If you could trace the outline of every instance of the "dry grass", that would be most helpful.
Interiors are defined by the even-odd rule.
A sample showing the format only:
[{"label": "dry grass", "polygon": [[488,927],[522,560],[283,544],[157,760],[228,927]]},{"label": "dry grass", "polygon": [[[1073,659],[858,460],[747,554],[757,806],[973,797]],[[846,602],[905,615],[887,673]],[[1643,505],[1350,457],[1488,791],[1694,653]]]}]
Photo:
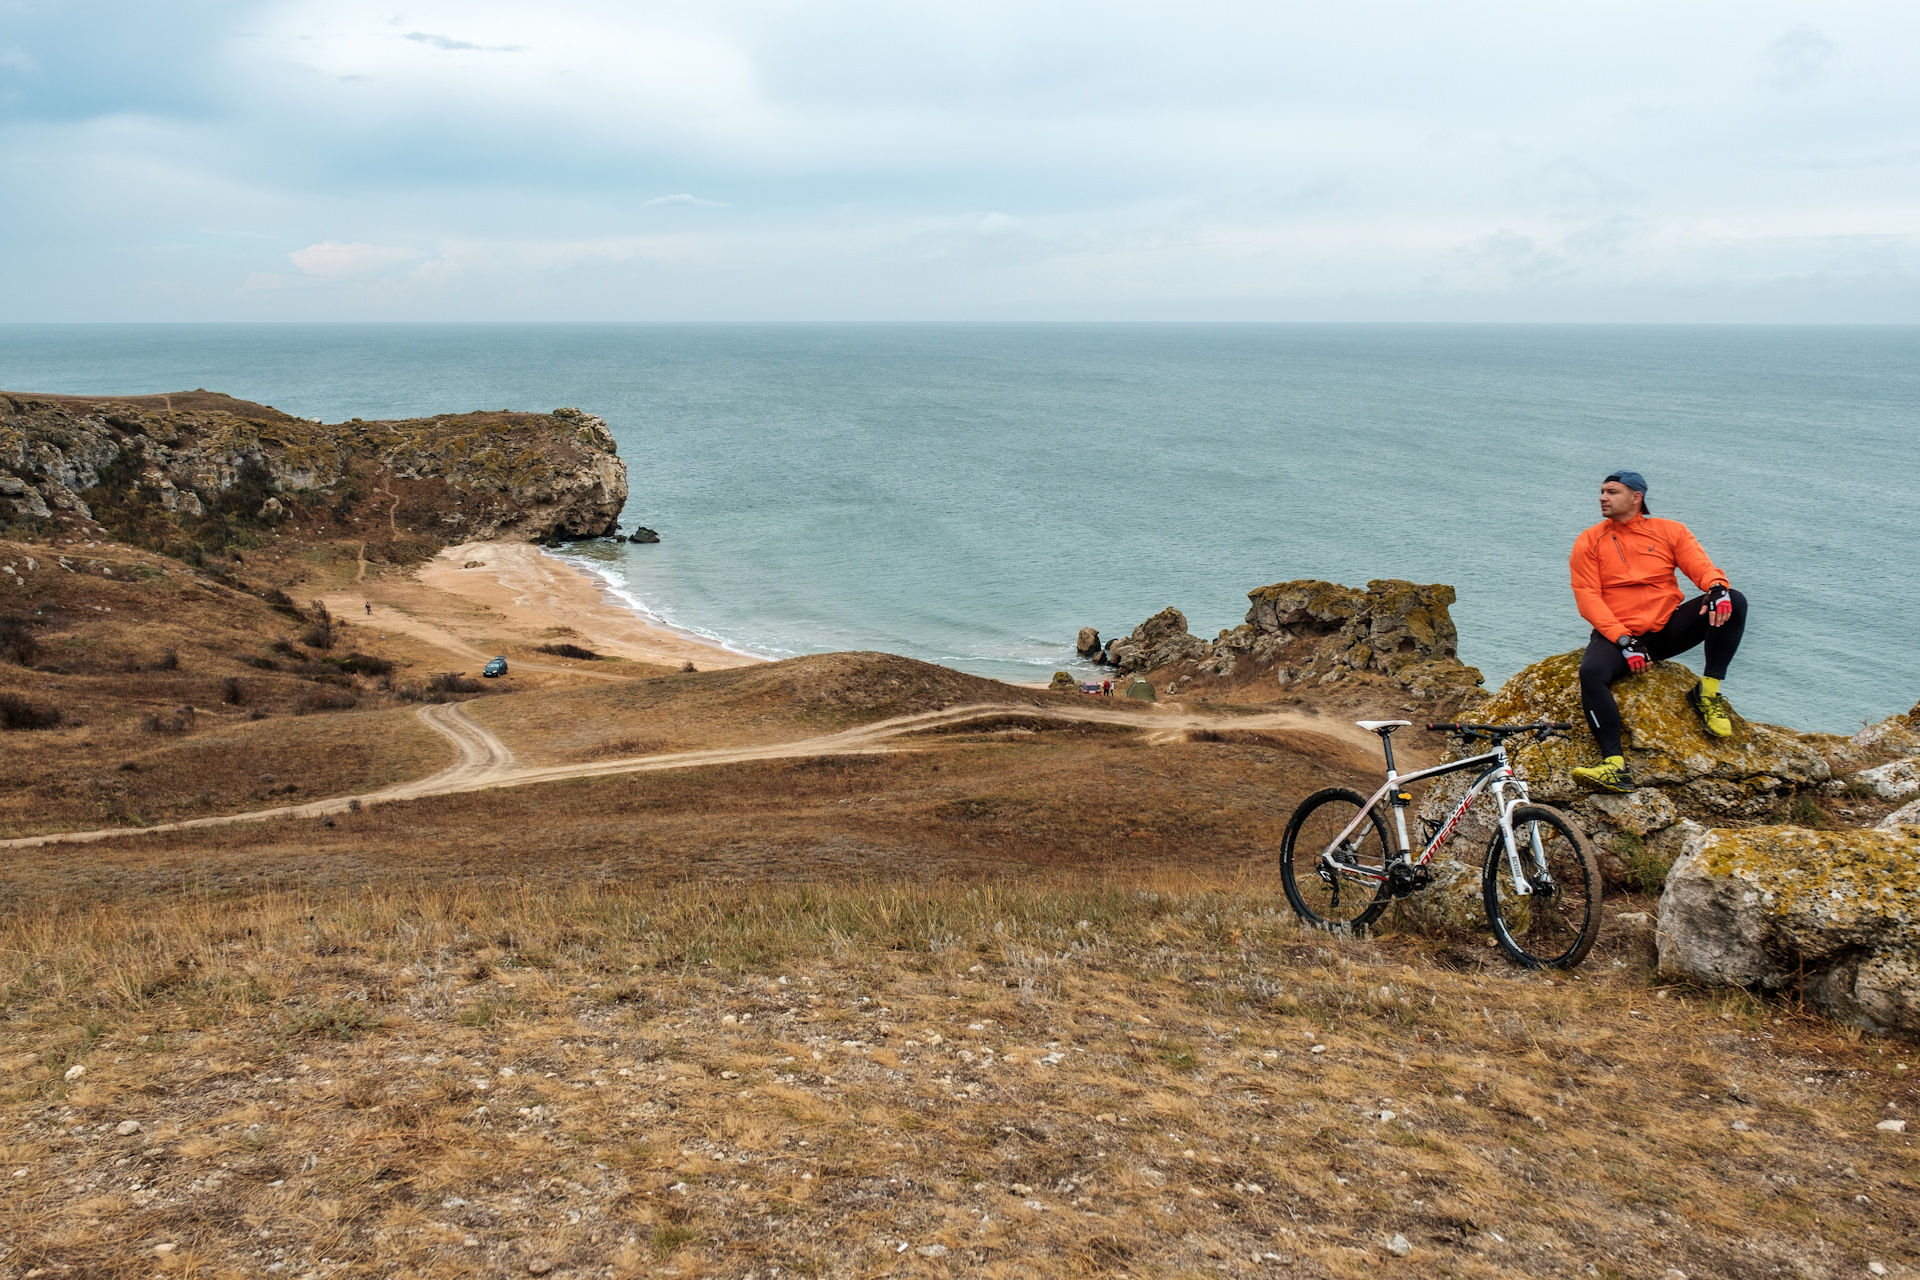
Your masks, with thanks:
[{"label": "dry grass", "polygon": [[11,753],[0,767],[0,838],[116,826],[140,827],[166,821],[270,808],[338,794],[373,790],[432,772],[452,759],[445,740],[418,722],[410,710],[393,710],[254,722],[238,716],[195,715],[182,733],[153,732],[137,722],[34,735],[31,751]]},{"label": "dry grass", "polygon": [[[1648,933],[1616,922],[1581,972],[1551,980],[1510,970],[1480,938],[1399,932],[1359,941],[1300,932],[1274,884],[1273,848],[1292,804],[1318,785],[1363,782],[1378,766],[1318,732],[1148,732],[1014,716],[902,740],[902,754],[776,761],[549,784],[371,807],[323,824],[289,820],[30,851],[0,868],[0,1280],[47,1276],[906,1275],[1667,1275],[1908,1273],[1917,1266],[1914,1140],[1873,1126],[1914,1110],[1912,1047],[1864,1038],[1783,1002],[1653,984]],[[204,703],[228,678],[301,680],[236,662],[237,651],[266,656],[288,621],[260,601],[123,548],[33,585],[60,624],[31,627],[60,672],[0,665],[0,687],[83,710],[86,728],[7,733],[5,822],[97,826],[103,786],[127,821],[270,802],[261,772],[308,798],[436,768],[446,750],[403,710],[255,721]],[[793,738],[958,702],[1052,698],[870,654],[756,668],[518,694],[473,707],[529,763]],[[360,572],[355,558],[290,544],[247,561],[287,589]],[[427,664],[432,653],[345,622],[334,647]],[[142,719],[199,704],[179,734],[147,731]],[[1327,713],[1377,692],[1338,685]]]},{"label": "dry grass", "polygon": [[1147,742],[1144,734],[1086,734],[1068,722],[1010,739],[923,738],[901,753],[771,761],[569,781],[438,797],[338,816],[332,827],[310,819],[148,835],[116,843],[105,856],[59,849],[0,868],[0,896],[116,901],[141,891],[172,892],[185,881],[216,892],[251,892],[270,887],[326,893],[406,874],[470,883],[541,881],[657,885],[702,878],[764,882],[868,877],[932,879],[1145,867],[1227,873],[1251,865],[1273,874],[1275,845],[1293,804],[1316,785],[1357,779],[1352,770],[1326,758],[1317,734],[1286,735],[1286,746]]},{"label": "dry grass", "polygon": [[1217,879],[1146,875],[1018,883],[451,889],[395,884],[347,894],[178,899],[166,914],[123,906],[25,911],[0,925],[5,1142],[0,1181],[0,1275],[83,1274],[729,1275],[1362,1274],[1393,1265],[1419,1275],[1859,1274],[1867,1262],[1916,1266],[1912,1140],[1874,1131],[1889,1102],[1910,1114],[1906,1053],[1746,995],[1653,990],[1629,959],[1555,982],[1496,966],[1443,969],[1418,940],[1350,941],[1301,932],[1271,891]]},{"label": "dry grass", "polygon": [[473,706],[473,716],[513,744],[517,755],[530,763],[563,763],[606,756],[608,742],[637,741],[654,751],[698,749],[796,740],[892,717],[972,703],[999,702],[1048,703],[1054,696],[887,654],[847,653],[716,671],[644,676],[625,683],[532,692]]}]

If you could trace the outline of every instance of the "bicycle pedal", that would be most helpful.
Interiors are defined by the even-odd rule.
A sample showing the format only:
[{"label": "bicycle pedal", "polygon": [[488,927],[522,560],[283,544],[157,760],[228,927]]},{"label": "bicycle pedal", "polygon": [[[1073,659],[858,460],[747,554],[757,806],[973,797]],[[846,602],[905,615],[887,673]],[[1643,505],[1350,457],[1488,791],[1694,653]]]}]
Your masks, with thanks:
[{"label": "bicycle pedal", "polygon": [[1424,867],[1416,867],[1402,861],[1393,865],[1388,871],[1388,886],[1391,896],[1396,898],[1405,897],[1428,887],[1432,882],[1431,873]]}]

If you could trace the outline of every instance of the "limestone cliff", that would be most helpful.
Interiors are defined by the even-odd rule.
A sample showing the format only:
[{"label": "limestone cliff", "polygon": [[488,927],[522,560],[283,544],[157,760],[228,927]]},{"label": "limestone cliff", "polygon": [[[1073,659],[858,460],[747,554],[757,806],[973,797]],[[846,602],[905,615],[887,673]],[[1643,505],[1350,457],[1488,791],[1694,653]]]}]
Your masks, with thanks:
[{"label": "limestone cliff", "polygon": [[138,398],[0,394],[0,531],[19,538],[65,525],[97,526],[113,536],[160,550],[224,545],[233,528],[269,526],[295,518],[338,525],[348,533],[405,536],[434,545],[488,538],[534,540],[591,538],[611,532],[627,496],[626,470],[603,420],[572,408],[546,414],[484,411],[423,419],[322,424],[219,394],[192,392]]}]

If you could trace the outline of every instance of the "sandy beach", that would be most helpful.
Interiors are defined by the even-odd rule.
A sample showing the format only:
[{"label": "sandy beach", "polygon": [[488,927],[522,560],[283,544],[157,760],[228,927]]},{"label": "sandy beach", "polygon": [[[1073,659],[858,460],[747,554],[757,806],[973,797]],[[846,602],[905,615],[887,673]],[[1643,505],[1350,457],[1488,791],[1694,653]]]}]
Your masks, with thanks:
[{"label": "sandy beach", "polygon": [[608,655],[674,667],[691,662],[702,670],[750,665],[762,659],[730,652],[697,636],[648,622],[607,590],[602,581],[547,554],[533,544],[511,542],[472,542],[446,548],[411,574],[370,576],[322,597],[335,615],[405,634],[460,658],[482,661],[510,643],[529,647],[562,639]]}]

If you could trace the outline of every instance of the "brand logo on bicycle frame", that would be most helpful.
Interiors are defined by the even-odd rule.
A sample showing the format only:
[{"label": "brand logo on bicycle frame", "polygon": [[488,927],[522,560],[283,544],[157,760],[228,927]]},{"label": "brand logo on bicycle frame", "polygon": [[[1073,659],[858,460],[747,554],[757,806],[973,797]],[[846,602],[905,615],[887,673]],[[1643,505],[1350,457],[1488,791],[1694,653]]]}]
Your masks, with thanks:
[{"label": "brand logo on bicycle frame", "polygon": [[1472,787],[1441,829],[1423,850],[1422,858],[1423,862],[1447,841],[1457,824],[1482,791],[1482,785]]}]

